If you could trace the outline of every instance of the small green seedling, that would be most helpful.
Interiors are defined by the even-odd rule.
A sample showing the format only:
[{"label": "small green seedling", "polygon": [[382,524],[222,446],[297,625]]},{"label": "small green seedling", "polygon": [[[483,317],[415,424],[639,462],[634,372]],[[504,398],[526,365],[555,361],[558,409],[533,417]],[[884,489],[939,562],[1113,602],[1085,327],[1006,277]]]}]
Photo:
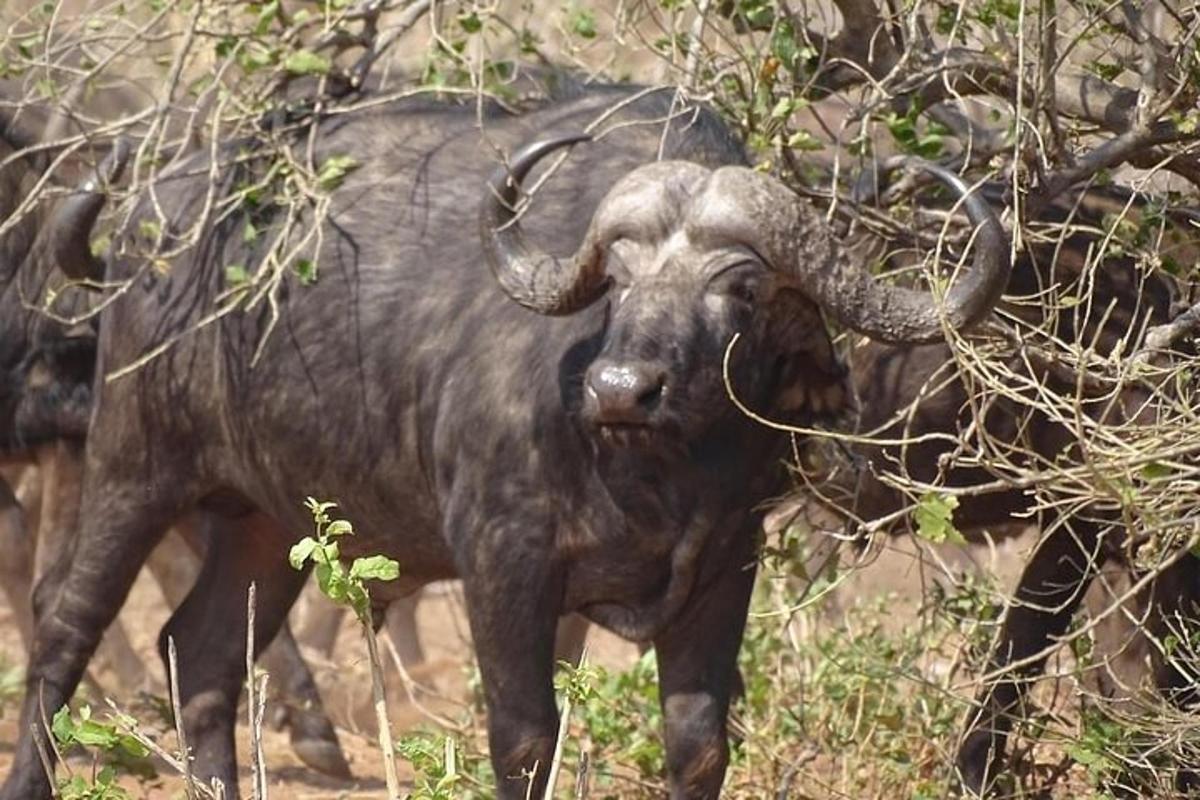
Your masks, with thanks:
[{"label": "small green seedling", "polygon": [[382,664],[379,654],[366,582],[370,580],[391,581],[399,576],[399,563],[382,555],[356,558],[348,568],[342,560],[338,538],[354,534],[352,523],[343,519],[331,519],[329,512],[337,507],[335,503],[318,501],[308,496],[305,503],[314,518],[315,535],[306,537],[291,548],[288,559],[293,568],[300,570],[308,563],[312,562],[320,591],[336,603],[350,607],[360,621],[367,643],[372,679],[372,691],[379,730],[379,742],[383,752],[385,775],[389,800],[399,800],[400,790],[390,723],[387,713]]},{"label": "small green seedling", "polygon": [[331,519],[328,512],[337,507],[335,503],[318,501],[310,497],[305,502],[313,516],[315,525],[315,536],[306,537],[291,548],[288,561],[296,569],[302,569],[305,563],[312,561],[320,590],[333,602],[351,607],[361,622],[369,623],[370,617],[369,595],[365,583],[369,580],[391,581],[399,576],[399,562],[380,555],[357,558],[347,568],[341,558],[340,548],[337,539],[354,533],[351,523],[343,519]]},{"label": "small green seedling", "polygon": [[[150,752],[142,742],[122,729],[117,719],[110,715],[110,720],[104,721],[93,718],[90,707],[85,705],[80,708],[77,719],[72,716],[68,707],[64,706],[55,713],[51,725],[51,731],[60,749],[77,745],[96,751],[96,759],[90,780],[76,773],[56,780],[58,795],[63,800],[127,800],[130,796],[127,791],[117,784],[118,768],[143,777],[154,777],[154,770],[146,760]],[[125,718],[126,727],[131,727],[133,720]],[[110,763],[99,766],[102,759]]]}]

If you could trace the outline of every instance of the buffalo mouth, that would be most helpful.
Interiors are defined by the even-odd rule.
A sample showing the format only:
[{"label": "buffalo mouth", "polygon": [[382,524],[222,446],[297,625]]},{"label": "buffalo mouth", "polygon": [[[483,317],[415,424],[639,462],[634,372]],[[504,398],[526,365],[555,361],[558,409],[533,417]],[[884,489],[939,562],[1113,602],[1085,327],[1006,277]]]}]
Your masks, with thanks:
[{"label": "buffalo mouth", "polygon": [[593,427],[597,438],[604,443],[619,448],[630,449],[651,447],[661,442],[665,437],[665,433],[660,427],[643,423],[617,422],[596,422]]}]

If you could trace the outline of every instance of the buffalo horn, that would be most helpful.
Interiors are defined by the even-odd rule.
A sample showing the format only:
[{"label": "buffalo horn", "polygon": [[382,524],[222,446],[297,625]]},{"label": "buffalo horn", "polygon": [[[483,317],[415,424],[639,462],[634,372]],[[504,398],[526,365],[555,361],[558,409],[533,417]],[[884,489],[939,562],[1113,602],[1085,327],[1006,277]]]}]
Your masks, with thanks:
[{"label": "buffalo horn", "polygon": [[852,262],[827,224],[807,202],[774,178],[742,168],[725,168],[717,172],[718,190],[752,230],[740,231],[738,235],[762,253],[776,270],[793,279],[798,288],[842,324],[879,341],[898,343],[927,343],[944,339],[944,324],[956,330],[966,330],[984,320],[999,299],[1008,282],[1010,267],[1008,239],[998,218],[979,193],[973,193],[956,174],[937,165],[914,158],[911,164],[928,172],[962,199],[968,218],[977,230],[973,246],[975,253],[970,271],[957,279],[941,304],[927,292],[877,282],[868,270]]},{"label": "buffalo horn", "polygon": [[511,156],[509,165],[499,167],[489,179],[481,213],[481,236],[487,261],[501,287],[514,301],[531,310],[548,315],[567,315],[584,308],[602,295],[608,284],[596,230],[590,230],[579,250],[569,261],[562,261],[527,244],[519,223],[514,219],[521,183],[540,160],[556,150],[591,139],[587,134],[572,134],[538,141],[523,147]]},{"label": "buffalo horn", "polygon": [[105,203],[107,186],[121,177],[129,158],[130,147],[124,139],[118,138],[107,157],[79,187],[59,205],[50,226],[54,254],[59,268],[70,278],[76,280],[99,280],[103,278],[104,265],[90,250],[90,239],[93,227]]}]

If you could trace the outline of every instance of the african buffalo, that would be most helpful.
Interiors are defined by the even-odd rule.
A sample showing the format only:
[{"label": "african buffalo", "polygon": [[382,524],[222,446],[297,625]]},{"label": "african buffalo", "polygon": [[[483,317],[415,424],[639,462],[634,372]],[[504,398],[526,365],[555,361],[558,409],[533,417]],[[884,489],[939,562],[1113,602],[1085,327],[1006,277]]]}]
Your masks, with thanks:
[{"label": "african buffalo", "polygon": [[[55,312],[68,316],[83,306],[83,291],[65,286],[70,278],[81,278],[95,262],[88,245],[91,228],[104,201],[95,184],[120,172],[125,156],[117,152],[73,194],[55,196],[38,188],[51,166],[51,155],[37,148],[38,140],[32,129],[0,116],[0,461],[9,465],[39,461],[47,483],[42,511],[55,528],[73,528],[73,504],[62,499],[78,494],[76,463],[72,461],[72,441],[85,432],[91,404],[91,374],[95,350],[95,332],[86,325],[72,327],[32,308],[53,288],[58,294]],[[16,544],[26,543],[21,532],[23,520],[11,485],[1,476],[0,501],[6,537]],[[32,557],[32,547],[14,552],[6,548],[5,559]],[[60,166],[77,171],[80,156]],[[54,122],[43,121],[42,127],[53,132]],[[19,586],[5,586],[8,592],[21,591]]]},{"label": "african buffalo", "polygon": [[[93,276],[100,267],[90,251],[88,237],[105,200],[97,184],[116,180],[128,156],[128,146],[121,142],[97,172],[83,180],[79,192],[55,199],[56,181],[50,181],[46,199],[28,209],[21,208],[51,167],[51,155],[38,146],[41,139],[56,139],[53,118],[20,126],[0,117],[0,328],[0,464],[8,465],[0,480],[0,576],[27,645],[31,632],[30,601],[46,604],[57,586],[57,578],[39,581],[37,595],[31,591],[33,578],[47,573],[72,550],[81,487],[82,447],[92,409],[92,388],[96,357],[96,332],[92,324],[69,325],[34,309],[50,289],[58,293],[54,314],[65,318],[85,311],[93,296],[66,283]],[[349,770],[312,679],[287,629],[264,658],[282,688],[284,712],[295,750],[304,762],[330,775],[349,776]],[[119,670],[127,676],[142,671],[121,630],[114,630],[109,649]],[[149,560],[169,599],[187,590],[178,577],[183,564]],[[31,505],[21,508],[12,481],[32,464],[38,467]],[[203,549],[203,534],[192,530],[209,522],[201,516],[180,521],[193,550]],[[61,171],[77,172],[82,158],[70,155],[58,165]],[[44,110],[25,105],[21,108],[27,118]]]},{"label": "african buffalo", "polygon": [[[1044,496],[1012,481],[1013,474],[998,466],[1004,457],[972,462],[973,448],[961,443],[976,424],[994,441],[993,452],[1024,453],[1016,462],[1034,470],[1049,464],[1083,464],[1088,426],[1069,424],[1044,412],[1024,389],[1025,401],[970,392],[946,344],[896,345],[868,342],[853,354],[852,381],[859,404],[859,433],[908,444],[857,448],[861,466],[852,504],[854,518],[867,522],[893,517],[911,502],[883,476],[900,472],[920,484],[977,489],[960,495],[953,523],[967,534],[1037,523],[1045,536],[1025,566],[985,669],[990,678],[981,689],[956,761],[964,786],[977,793],[992,790],[999,775],[1011,722],[1024,716],[1023,703],[1028,686],[1040,674],[1055,641],[1064,634],[1091,581],[1107,558],[1130,572],[1125,521],[1119,503]],[[1044,210],[1036,223],[1065,233],[1031,238],[1013,266],[1003,309],[1033,329],[1048,329],[1062,343],[1084,342],[1104,359],[1122,342],[1127,353],[1147,326],[1167,323],[1178,304],[1179,286],[1161,271],[1146,271],[1131,254],[1107,250],[1105,215],[1125,211],[1133,202],[1110,191],[1089,190],[1068,196]],[[1017,353],[1007,366],[1063,397],[1080,393],[1080,407],[1089,424],[1114,425],[1152,422],[1151,389],[1138,383],[1089,395],[1075,371]],[[1160,576],[1151,594],[1158,608],[1147,626],[1161,634],[1164,619],[1178,611],[1193,618],[1200,609],[1200,588],[1182,594],[1164,587],[1190,586],[1200,564],[1187,554]],[[1156,657],[1154,681],[1175,703],[1193,699],[1193,677]],[[1022,302],[1021,298],[1039,298],[1052,289],[1060,298],[1085,297],[1085,304]],[[1086,263],[1096,253],[1106,254],[1094,269]],[[984,186],[980,192],[986,195],[999,187]]]},{"label": "african buffalo", "polygon": [[[175,345],[123,377],[102,384],[89,432],[79,544],[55,603],[39,610],[15,761],[0,798],[49,796],[36,744],[39,701],[52,710],[66,701],[149,551],[172,521],[200,505],[228,518],[231,530],[210,542],[200,580],[163,630],[178,642],[183,716],[199,774],[236,786],[233,726],[244,667],[246,587],[257,582],[256,643],[270,642],[306,578],[286,564],[293,534],[310,526],[304,495],[337,500],[359,534],[342,544],[346,557],[382,552],[400,559],[402,578],[372,589],[381,605],[432,580],[461,576],[489,716],[489,741],[499,797],[519,798],[543,785],[557,729],[551,655],[558,616],[575,611],[633,640],[653,640],[658,655],[672,797],[716,797],[727,765],[726,710],[753,577],[760,502],[783,489],[786,438],[749,420],[728,400],[723,361],[733,388],[754,409],[799,422],[839,408],[846,376],[832,349],[823,315],[875,338],[928,342],[985,318],[1008,278],[1006,237],[990,208],[951,174],[937,170],[977,227],[974,263],[940,305],[922,293],[885,286],[849,260],[818,214],[777,180],[749,169],[740,145],[712,112],[674,102],[674,94],[610,87],[514,116],[497,107],[477,108],[411,100],[324,119],[315,143],[317,162],[349,153],[360,165],[337,191],[323,227],[315,285],[280,285],[280,326],[263,342],[270,314],[235,314],[196,329],[227,288],[225,264],[257,264],[260,244],[247,244],[233,216],[204,226],[200,240],[163,275],[141,268],[148,243],[132,234],[117,240],[108,279],[137,278],[100,318],[100,366],[105,374],[129,365],[173,336]],[[196,155],[157,186],[168,247],[205,208],[209,167]],[[518,225],[511,210],[522,181],[546,154],[582,139],[576,132],[603,115],[607,133],[576,149],[538,193],[531,213]],[[226,187],[250,177],[245,160],[219,169]],[[513,153],[507,169],[496,170],[496,147]],[[132,219],[152,213],[144,198]]]}]

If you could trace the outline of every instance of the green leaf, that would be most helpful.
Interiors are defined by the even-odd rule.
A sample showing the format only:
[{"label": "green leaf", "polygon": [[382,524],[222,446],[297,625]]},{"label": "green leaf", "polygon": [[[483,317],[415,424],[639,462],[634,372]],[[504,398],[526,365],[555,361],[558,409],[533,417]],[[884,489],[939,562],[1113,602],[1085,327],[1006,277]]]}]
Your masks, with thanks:
[{"label": "green leaf", "polygon": [[808,131],[804,130],[800,130],[792,134],[787,141],[787,145],[790,149],[799,150],[807,152],[823,150],[825,146],[821,141],[817,139]]},{"label": "green leaf", "polygon": [[482,21],[477,12],[473,11],[467,13],[460,13],[457,18],[459,24],[466,33],[471,34],[478,33],[482,28]]},{"label": "green leaf", "polygon": [[265,3],[262,8],[257,17],[256,24],[254,31],[256,36],[264,36],[269,30],[272,21],[275,19],[279,9],[279,0],[270,0],[270,2]]},{"label": "green leaf", "polygon": [[304,49],[300,49],[291,53],[284,62],[284,67],[288,72],[296,75],[319,74],[327,74],[332,66],[331,60],[323,55]]},{"label": "green leaf", "polygon": [[353,535],[354,531],[350,522],[343,519],[339,519],[331,521],[325,530],[325,535],[330,538],[339,537],[345,535]]},{"label": "green leaf", "polygon": [[294,268],[296,274],[302,285],[307,286],[311,285],[317,281],[317,269],[314,261],[307,259],[299,259],[296,263]]},{"label": "green leaf", "polygon": [[369,603],[369,599],[365,588],[359,583],[348,581],[345,584],[345,597],[344,602],[352,608],[361,622],[366,623],[367,611]]},{"label": "green leaf", "polygon": [[346,600],[348,585],[344,566],[337,559],[332,561],[319,563],[316,570],[318,585],[323,594],[335,602],[342,603]]},{"label": "green leaf", "polygon": [[70,716],[69,708],[64,705],[53,715],[51,726],[51,730],[56,740],[62,745],[68,745],[74,742],[73,732],[74,728],[74,724]]},{"label": "green leaf", "polygon": [[964,544],[965,539],[952,523],[953,511],[960,503],[954,496],[936,492],[929,492],[921,497],[914,511],[914,517],[917,527],[917,532],[920,537],[932,543],[949,543]]},{"label": "green leaf", "polygon": [[400,572],[398,562],[383,555],[375,555],[356,559],[351,566],[350,573],[350,579],[362,581],[369,580],[392,581],[399,577]]},{"label": "green leaf", "polygon": [[319,547],[317,552],[321,561],[328,562],[337,562],[340,558],[340,549],[338,543],[331,541],[325,541]]},{"label": "green leaf", "polygon": [[321,166],[317,176],[317,183],[319,188],[325,191],[330,191],[338,187],[346,175],[361,165],[353,156],[345,155],[336,155],[326,159]]},{"label": "green leaf", "polygon": [[293,568],[298,570],[302,568],[317,547],[319,543],[311,537],[305,537],[290,549],[288,558],[289,562]]},{"label": "green leaf", "polygon": [[579,9],[569,18],[569,24],[572,31],[577,35],[586,39],[592,39],[597,36],[597,32],[595,16],[590,10],[584,9]]},{"label": "green leaf", "polygon": [[226,282],[229,286],[234,287],[240,286],[248,283],[250,279],[250,275],[244,266],[239,264],[227,265],[225,269],[225,276]]},{"label": "green leaf", "polygon": [[161,232],[161,226],[157,221],[151,220],[142,220],[138,226],[139,233],[143,236],[149,239],[157,240]]},{"label": "green leaf", "polygon": [[111,726],[89,719],[80,721],[75,730],[75,740],[84,746],[97,747],[104,749],[111,749],[119,743],[119,738]]},{"label": "green leaf", "polygon": [[1163,479],[1169,477],[1173,474],[1173,470],[1168,466],[1159,462],[1155,461],[1145,464],[1141,470],[1141,474],[1144,479],[1149,480]]},{"label": "green leaf", "polygon": [[796,107],[796,103],[792,97],[782,97],[777,102],[770,112],[770,117],[778,119],[785,119],[791,116]]}]

